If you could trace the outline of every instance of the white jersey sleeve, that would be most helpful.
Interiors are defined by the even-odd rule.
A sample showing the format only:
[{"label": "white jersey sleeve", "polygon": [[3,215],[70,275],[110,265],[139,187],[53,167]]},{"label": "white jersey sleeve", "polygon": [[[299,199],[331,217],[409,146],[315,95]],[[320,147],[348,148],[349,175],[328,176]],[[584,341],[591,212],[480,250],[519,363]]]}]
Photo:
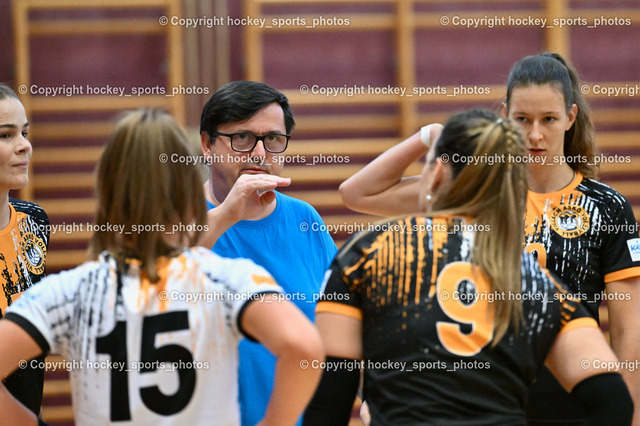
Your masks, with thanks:
[{"label": "white jersey sleeve", "polygon": [[240,321],[245,308],[253,301],[260,300],[270,293],[284,294],[283,290],[266,270],[249,259],[238,258],[234,259],[223,258],[208,250],[199,247],[194,250],[202,257],[200,263],[203,268],[203,272],[211,278],[212,287],[209,291],[212,299],[225,300],[229,305],[230,322],[229,326],[235,333],[239,333],[252,340],[256,340],[242,330]]},{"label": "white jersey sleeve", "polygon": [[[74,316],[77,306],[79,284],[83,282],[89,270],[94,271],[98,262],[89,262],[75,269],[46,277],[39,285],[33,287],[22,295],[7,311],[5,318],[15,322],[31,335],[45,353],[49,352],[63,354],[68,353],[68,343],[72,333]],[[96,275],[93,279],[100,279]]]}]

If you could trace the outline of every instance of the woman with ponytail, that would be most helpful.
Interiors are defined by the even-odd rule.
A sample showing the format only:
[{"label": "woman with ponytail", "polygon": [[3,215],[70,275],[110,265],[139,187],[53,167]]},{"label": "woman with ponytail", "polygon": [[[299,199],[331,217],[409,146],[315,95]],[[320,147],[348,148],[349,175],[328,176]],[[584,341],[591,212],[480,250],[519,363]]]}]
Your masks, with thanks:
[{"label": "woman with ponytail", "polygon": [[[598,320],[598,310],[602,300],[607,300],[607,305],[612,347],[622,363],[621,371],[635,402],[636,410],[640,405],[640,372],[636,364],[640,356],[640,242],[637,224],[631,207],[626,199],[612,188],[596,181],[597,165],[594,130],[588,106],[581,93],[581,84],[573,67],[558,54],[547,53],[541,55],[525,57],[515,64],[508,77],[506,100],[502,109],[503,115],[519,123],[525,135],[528,154],[527,172],[529,189],[525,226],[525,249],[536,256],[540,264],[556,274],[569,286],[572,297],[582,300],[592,317]],[[543,370],[531,390],[528,411],[529,424],[560,425],[581,424],[585,417],[577,400],[566,392],[547,370]],[[639,414],[635,413],[634,425],[640,424]]]},{"label": "woman with ponytail", "polygon": [[[523,58],[515,64],[508,77],[506,99],[502,109],[503,116],[515,120],[525,134],[528,187],[524,242],[526,249],[536,257],[541,265],[555,273],[569,286],[572,298],[581,300],[596,321],[602,300],[607,300],[611,345],[621,361],[621,371],[633,397],[636,407],[640,407],[640,370],[636,364],[640,356],[640,242],[637,223],[628,201],[614,189],[595,180],[598,168],[595,134],[588,105],[581,92],[581,84],[574,68],[560,54],[547,53]],[[379,157],[341,185],[340,191],[346,206],[359,212],[386,215],[415,212],[417,208],[418,177],[403,178],[404,171],[426,151],[425,144],[437,137],[440,125],[432,124]],[[531,391],[528,411],[530,424],[580,424],[585,416],[578,404],[544,368]],[[640,410],[634,416],[634,425],[640,426]]]},{"label": "woman with ponytail", "polygon": [[428,152],[422,175],[409,184],[420,194],[415,203],[423,213],[392,218],[375,224],[374,229],[357,235],[343,246],[327,273],[325,288],[316,308],[316,322],[328,354],[322,381],[304,416],[305,425],[347,424],[358,383],[360,367],[364,369],[363,397],[369,406],[372,425],[452,424],[524,424],[527,388],[544,362],[565,387],[580,399],[601,398],[606,404],[588,404],[589,420],[597,424],[606,418],[608,424],[628,424],[633,407],[621,375],[585,365],[581,360],[617,360],[599,329],[579,300],[571,299],[566,287],[537,265],[533,257],[522,250],[522,221],[527,196],[525,154],[525,142],[515,122],[485,110],[473,110],[452,116]]}]

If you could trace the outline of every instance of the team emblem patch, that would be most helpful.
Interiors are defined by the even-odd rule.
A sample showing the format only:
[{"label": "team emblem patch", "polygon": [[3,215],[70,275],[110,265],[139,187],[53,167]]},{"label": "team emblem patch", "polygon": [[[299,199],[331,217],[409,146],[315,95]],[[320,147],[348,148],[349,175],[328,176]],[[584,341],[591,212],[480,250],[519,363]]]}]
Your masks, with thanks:
[{"label": "team emblem patch", "polygon": [[29,232],[22,235],[22,241],[21,245],[23,254],[26,259],[26,264],[28,271],[35,275],[40,275],[44,272],[46,247],[42,239],[38,238],[35,234]]},{"label": "team emblem patch", "polygon": [[560,235],[565,238],[574,238],[583,235],[590,227],[590,219],[588,214],[582,207],[573,205],[563,205],[554,209],[551,215],[551,228]]}]

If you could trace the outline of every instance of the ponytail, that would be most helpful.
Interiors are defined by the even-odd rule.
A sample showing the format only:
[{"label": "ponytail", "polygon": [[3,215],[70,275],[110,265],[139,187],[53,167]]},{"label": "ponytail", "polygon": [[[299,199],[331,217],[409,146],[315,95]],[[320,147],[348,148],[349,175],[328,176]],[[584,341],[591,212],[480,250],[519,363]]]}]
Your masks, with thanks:
[{"label": "ponytail", "polygon": [[[512,120],[499,118],[492,112],[477,109],[454,115],[447,123],[434,149],[436,159],[446,153],[451,159],[455,153],[461,156],[501,160],[492,162],[481,161],[461,165],[452,162],[453,178],[451,185],[433,196],[433,211],[429,216],[450,215],[464,215],[474,217],[477,223],[488,230],[476,232],[471,259],[490,280],[493,291],[503,294],[519,294],[521,290],[521,262],[523,239],[522,223],[527,193],[525,154],[525,142],[517,124]],[[514,296],[494,301],[495,310],[494,345],[503,337],[510,325],[518,329],[523,315],[522,302]]]}]

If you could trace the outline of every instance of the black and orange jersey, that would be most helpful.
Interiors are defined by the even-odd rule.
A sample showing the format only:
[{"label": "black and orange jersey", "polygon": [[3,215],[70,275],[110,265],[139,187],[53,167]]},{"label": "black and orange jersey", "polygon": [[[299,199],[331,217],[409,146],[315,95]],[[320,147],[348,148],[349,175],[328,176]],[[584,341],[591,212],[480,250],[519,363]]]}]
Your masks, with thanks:
[{"label": "black and orange jersey", "polygon": [[[609,186],[587,178],[578,173],[567,187],[553,193],[539,193],[529,192],[525,225],[525,248],[539,259],[540,264],[554,273],[569,286],[572,297],[581,300],[592,316],[599,320],[598,309],[604,297],[603,292],[607,283],[640,276],[640,240],[638,236],[638,227],[631,207],[625,198]],[[546,421],[553,420],[561,424],[582,424],[585,415],[581,406],[561,386],[547,369],[543,368],[530,390],[529,404],[527,408],[528,419]],[[630,294],[610,294],[607,296],[629,301]]]},{"label": "black and orange jersey", "polygon": [[3,292],[0,298],[0,315],[23,292],[42,279],[45,275],[45,263],[49,237],[49,220],[43,209],[35,203],[10,198],[9,202],[10,212],[10,221],[7,227],[0,231],[0,264],[2,276],[1,280]]},{"label": "black and orange jersey", "polygon": [[[606,283],[640,276],[640,240],[638,236],[638,226],[631,207],[625,198],[609,186],[587,178],[578,173],[575,178],[566,188],[554,193],[537,193],[529,191],[525,227],[525,249],[534,254],[542,266],[552,271],[569,286],[574,298],[581,299],[591,314],[598,320],[598,308],[601,303]],[[617,295],[625,298],[629,295]]]},{"label": "black and orange jersey", "polygon": [[[10,218],[9,224],[0,231],[0,260],[2,293],[0,295],[0,319],[4,314],[5,310],[26,290],[45,277],[45,262],[49,239],[49,221],[45,211],[35,203],[9,198]],[[4,384],[11,393],[34,413],[39,414],[42,397],[44,377],[44,370],[40,368],[32,368],[33,364],[29,364],[26,368],[18,370],[5,379]],[[43,361],[43,356],[37,359]]]},{"label": "black and orange jersey", "polygon": [[[523,252],[521,290],[507,295],[494,291],[487,277],[470,263],[475,233],[488,231],[463,218],[407,217],[375,225],[377,229],[357,235],[340,250],[327,275],[327,281],[316,311],[336,313],[362,320],[364,380],[364,398],[369,405],[373,424],[387,425],[432,423],[449,425],[452,421],[471,422],[475,424],[524,424],[524,408],[528,386],[533,381],[558,333],[573,327],[597,325],[578,301],[568,298],[566,288],[541,269],[530,254]],[[511,299],[522,301],[524,319],[517,332],[512,326],[496,346],[492,345],[494,326],[494,302]]]}]

